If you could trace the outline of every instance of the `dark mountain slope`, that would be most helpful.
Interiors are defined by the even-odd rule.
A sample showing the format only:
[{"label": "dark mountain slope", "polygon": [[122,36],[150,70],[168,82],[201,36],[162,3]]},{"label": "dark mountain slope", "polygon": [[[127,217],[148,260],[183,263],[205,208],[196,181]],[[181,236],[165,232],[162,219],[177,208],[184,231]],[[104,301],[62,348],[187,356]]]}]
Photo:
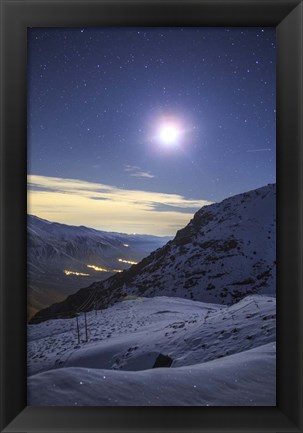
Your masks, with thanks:
[{"label": "dark mountain slope", "polygon": [[130,264],[118,260],[123,260],[137,262],[154,250],[166,243],[169,238],[144,235],[133,235],[105,232],[82,226],[73,226],[47,221],[29,214],[27,223],[28,239],[28,287],[29,315],[56,302],[61,301],[68,295],[82,287],[86,287],[94,282],[106,279],[120,270],[128,269]]}]

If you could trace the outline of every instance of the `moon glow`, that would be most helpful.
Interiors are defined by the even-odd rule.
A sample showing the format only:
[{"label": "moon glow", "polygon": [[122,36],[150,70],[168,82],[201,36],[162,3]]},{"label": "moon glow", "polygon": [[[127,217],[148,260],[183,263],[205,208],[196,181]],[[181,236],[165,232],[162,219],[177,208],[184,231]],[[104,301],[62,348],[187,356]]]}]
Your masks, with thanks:
[{"label": "moon glow", "polygon": [[177,124],[171,122],[167,122],[162,124],[159,129],[158,140],[164,145],[170,146],[177,143],[179,138],[180,138],[181,131]]},{"label": "moon glow", "polygon": [[168,144],[170,144],[175,143],[179,135],[179,132],[176,126],[168,124],[167,125],[163,125],[160,130],[160,139],[163,143]]}]

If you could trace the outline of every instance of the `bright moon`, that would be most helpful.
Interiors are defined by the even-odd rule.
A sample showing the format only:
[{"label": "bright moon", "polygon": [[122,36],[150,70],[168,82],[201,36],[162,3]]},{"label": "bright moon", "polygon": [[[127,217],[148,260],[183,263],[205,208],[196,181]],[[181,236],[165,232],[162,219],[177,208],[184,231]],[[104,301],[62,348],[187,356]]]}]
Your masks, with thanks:
[{"label": "bright moon", "polygon": [[170,124],[166,124],[161,127],[159,135],[160,140],[165,144],[172,144],[176,142],[179,136],[180,132],[178,128],[174,125]]}]

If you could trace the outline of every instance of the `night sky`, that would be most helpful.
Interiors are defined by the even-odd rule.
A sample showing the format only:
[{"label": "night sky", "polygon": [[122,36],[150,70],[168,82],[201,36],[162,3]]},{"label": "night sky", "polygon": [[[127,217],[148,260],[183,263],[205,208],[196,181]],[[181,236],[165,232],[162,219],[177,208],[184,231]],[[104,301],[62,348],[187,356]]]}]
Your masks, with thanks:
[{"label": "night sky", "polygon": [[275,120],[276,116],[275,69],[275,28],[140,28],[30,29],[28,33],[28,211],[43,218],[71,224],[92,226],[99,229],[131,233],[173,234],[187,223],[194,212],[207,202],[219,201],[229,196],[275,182]]}]

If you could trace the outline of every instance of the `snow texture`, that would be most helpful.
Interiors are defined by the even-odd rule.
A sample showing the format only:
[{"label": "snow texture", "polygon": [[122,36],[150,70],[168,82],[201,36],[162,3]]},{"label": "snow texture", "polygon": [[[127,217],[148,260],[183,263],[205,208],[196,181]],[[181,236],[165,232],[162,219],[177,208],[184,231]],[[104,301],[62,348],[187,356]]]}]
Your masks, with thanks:
[{"label": "snow texture", "polygon": [[[28,405],[35,405],[254,405],[275,405],[275,298],[255,295],[247,297],[233,306],[209,304],[172,297],[140,298],[119,303],[102,312],[91,312],[87,314],[88,332],[89,341],[85,343],[84,316],[79,317],[82,343],[78,344],[75,318],[48,321],[35,325],[29,325],[28,336]],[[171,368],[152,369],[160,353],[174,359]]]},{"label": "snow texture", "polygon": [[28,384],[30,399],[30,404],[40,406],[189,406],[275,406],[275,343],[268,344],[245,352],[202,364],[174,369],[167,369],[163,368],[138,372],[128,372],[101,370],[75,367],[49,371],[29,378]]}]

